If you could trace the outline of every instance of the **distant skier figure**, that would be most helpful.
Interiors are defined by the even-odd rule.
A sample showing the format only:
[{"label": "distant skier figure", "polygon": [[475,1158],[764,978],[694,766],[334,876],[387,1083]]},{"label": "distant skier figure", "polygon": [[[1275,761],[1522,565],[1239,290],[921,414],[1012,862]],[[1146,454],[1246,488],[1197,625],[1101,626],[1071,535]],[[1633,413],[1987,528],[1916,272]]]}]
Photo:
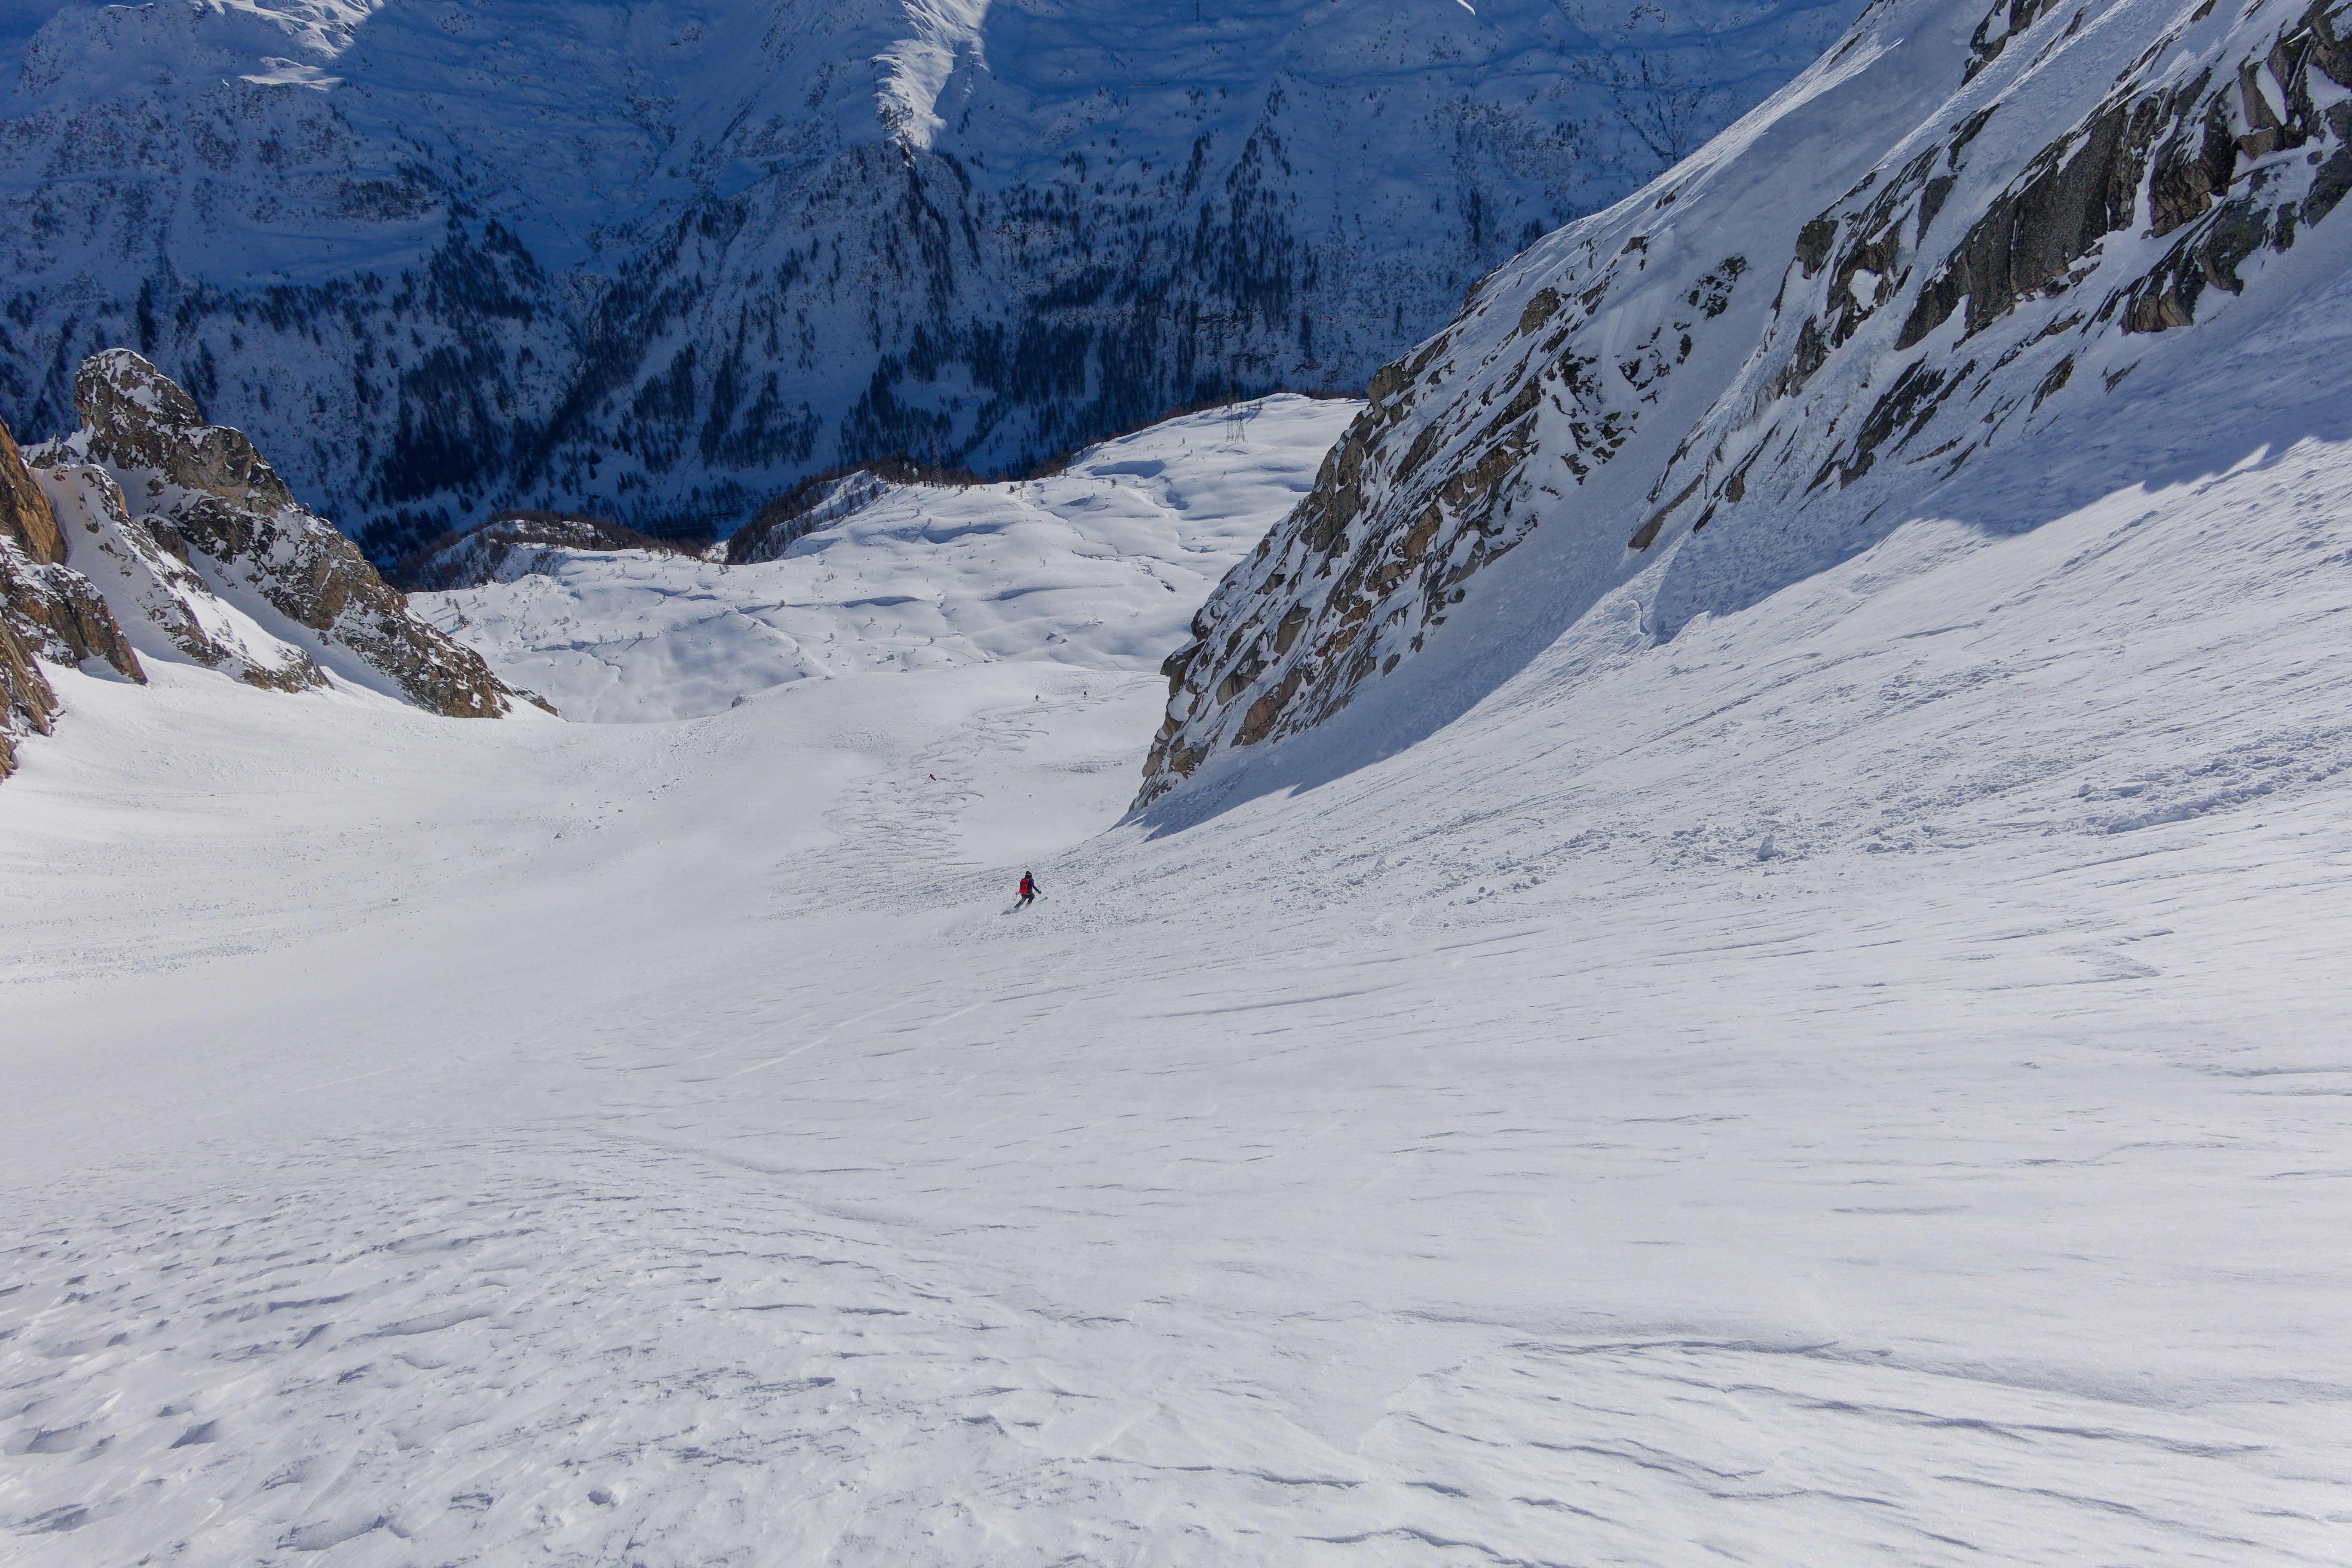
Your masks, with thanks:
[{"label": "distant skier figure", "polygon": [[1016,910],[1026,908],[1038,896],[1038,890],[1030,873],[1024,871],[1019,885],[1019,899],[1014,906]]}]

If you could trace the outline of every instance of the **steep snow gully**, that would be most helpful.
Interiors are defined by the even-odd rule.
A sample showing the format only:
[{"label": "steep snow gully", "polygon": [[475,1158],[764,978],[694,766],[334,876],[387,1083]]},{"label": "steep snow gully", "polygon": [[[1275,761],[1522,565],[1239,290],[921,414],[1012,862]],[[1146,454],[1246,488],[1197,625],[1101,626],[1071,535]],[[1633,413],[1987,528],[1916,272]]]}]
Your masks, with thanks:
[{"label": "steep snow gully", "polygon": [[[62,716],[0,790],[0,1555],[16,1564],[2339,1564],[2352,1524],[2352,1064],[2341,934],[2352,926],[2352,417],[2340,209],[2243,256],[2115,385],[2087,371],[1994,432],[1957,488],[1901,493],[1874,469],[1811,511],[1758,478],[1700,533],[1639,482],[1588,516],[1542,512],[1417,652],[1313,722],[1231,743],[1129,814],[1192,607],[1270,591],[1255,541],[1319,514],[1324,456],[1365,407],[1290,401],[1170,422],[1027,486],[895,489],[754,566],[550,549],[532,569],[413,604],[500,676],[630,722],[463,722],[351,682],[284,692],[158,657],[144,687],[52,665]],[[1941,96],[2130,17],[1916,7],[1904,48],[1849,50],[1732,139],[1882,63]],[[1933,272],[1836,275],[1802,280],[1880,310],[1813,370],[1863,384]],[[1805,336],[1751,275],[1743,343],[1673,407],[1687,430]],[[1635,436],[1606,468],[1727,477],[1738,428]],[[1767,396],[1777,453],[1828,437]],[[1466,426],[1430,388],[1424,428]],[[1046,897],[1009,911],[1024,868]]]}]

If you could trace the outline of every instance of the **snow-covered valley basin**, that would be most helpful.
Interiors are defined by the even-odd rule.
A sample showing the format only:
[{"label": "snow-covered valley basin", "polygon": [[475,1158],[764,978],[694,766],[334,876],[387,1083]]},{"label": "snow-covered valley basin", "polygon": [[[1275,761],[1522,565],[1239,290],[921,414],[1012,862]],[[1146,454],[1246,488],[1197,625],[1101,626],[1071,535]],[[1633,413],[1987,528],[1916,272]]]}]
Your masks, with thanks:
[{"label": "snow-covered valley basin", "polygon": [[[1,1558],[27,1564],[200,1563],[2329,1563],[2352,1538],[2352,1211],[2345,684],[2352,447],[2315,438],[2158,491],[2128,490],[2010,538],[1927,520],[1749,609],[1644,637],[1643,575],[1454,721],[1389,758],[1282,763],[1297,786],[1203,795],[1192,816],[1120,824],[1164,694],[1151,648],[1037,637],[967,661],[839,660],[680,720],[620,724],[444,721],[363,695],[264,693],[178,665],[144,691],[63,674],[71,718],[0,792]],[[1024,868],[1047,897],[1007,913]],[[1205,579],[1255,538],[1234,523]]]}]

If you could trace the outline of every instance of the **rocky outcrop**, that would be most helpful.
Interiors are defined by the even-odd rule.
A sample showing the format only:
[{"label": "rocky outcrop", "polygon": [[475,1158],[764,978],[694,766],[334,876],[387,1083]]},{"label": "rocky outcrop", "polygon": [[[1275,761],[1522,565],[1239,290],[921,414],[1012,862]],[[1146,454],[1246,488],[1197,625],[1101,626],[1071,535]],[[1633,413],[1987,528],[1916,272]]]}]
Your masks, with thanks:
[{"label": "rocky outcrop", "polygon": [[[1847,199],[1815,221],[1834,227],[1840,279],[1857,273],[1877,279],[1867,300],[1836,283],[1805,325],[1843,344],[1883,305],[1911,295],[1891,347],[1898,356],[1949,336],[1947,353],[1924,353],[1872,381],[1885,386],[1848,436],[1822,458],[1806,488],[1853,484],[1886,453],[1937,446],[1953,473],[1982,443],[1964,431],[1944,444],[1920,440],[1954,400],[1996,410],[1980,422],[1998,426],[2015,408],[2035,409],[2071,382],[2086,339],[2128,355],[2116,339],[2191,325],[2208,289],[2235,297],[2246,289],[2242,268],[2262,254],[2282,252],[2336,208],[2352,171],[2352,50],[2343,43],[2343,0],[2320,0],[2285,26],[2210,41],[2203,68],[2159,75],[2210,6],[2160,31],[2118,82],[2004,180],[1948,251],[1917,255],[1992,108],[1958,123],[1864,199]],[[2031,335],[1978,351],[1991,328],[2012,326],[2030,301],[2050,312]],[[2014,394],[1988,397],[1993,377],[1969,385],[1972,374],[2000,378],[2042,345],[2034,372]],[[1790,361],[1784,388],[1800,388],[1809,374],[1802,347]],[[2094,303],[2063,304],[2116,273]],[[2248,175],[2238,172],[2251,159],[2270,160]]]},{"label": "rocky outcrop", "polygon": [[29,471],[9,431],[0,426],[0,778],[14,771],[16,738],[26,732],[48,733],[60,704],[39,659],[71,665],[98,659],[129,679],[144,682],[144,671],[95,584],[67,564],[69,542],[58,529],[48,500]]},{"label": "rocky outcrop", "polygon": [[29,648],[56,663],[79,666],[96,660],[128,679],[143,684],[146,677],[134,648],[100,589],[84,572],[60,563],[37,563],[0,544],[0,575],[5,577],[9,616]]},{"label": "rocky outcrop", "polygon": [[223,671],[259,689],[291,691],[325,687],[329,679],[307,651],[274,635],[217,595],[193,564],[177,533],[159,518],[134,518],[111,474],[95,463],[73,461],[54,448],[36,448],[34,470],[69,540],[79,542],[82,570],[118,612],[132,640],[146,648],[151,658],[183,660]]},{"label": "rocky outcrop", "polygon": [[[1524,542],[1550,501],[1561,501],[1618,459],[1674,378],[1721,326],[1749,265],[1744,255],[1723,256],[1675,289],[1645,331],[1627,342],[1616,331],[1614,306],[1626,292],[1650,283],[1647,238],[1637,234],[1611,247],[1586,241],[1570,270],[1507,305],[1475,291],[1463,322],[1372,379],[1369,405],[1327,458],[1312,493],[1219,587],[1192,624],[1195,640],[1169,658],[1170,703],[1147,763],[1142,805],[1191,773],[1218,743],[1247,747],[1318,724],[1346,705],[1361,683],[1417,654],[1470,594],[1470,583]],[[1459,363],[1475,353],[1477,373],[1465,385]],[[1474,327],[1490,341],[1465,353]]]},{"label": "rocky outcrop", "polygon": [[[2279,34],[2263,53],[2157,89],[2127,79],[2083,125],[2050,145],[2001,195],[1927,279],[1905,322],[1897,346],[1907,349],[1938,327],[1966,300],[1966,335],[1974,335],[2027,297],[2061,293],[2090,275],[2084,263],[2107,237],[2143,220],[2152,239],[2188,229],[2152,270],[2108,293],[2100,319],[2120,316],[2126,331],[2158,331],[2191,323],[2199,298],[2209,286],[2242,293],[2238,267],[2258,250],[2291,248],[2298,229],[2325,219],[2352,184],[2352,107],[2342,95],[2352,83],[2352,53],[2324,0]],[[2260,171],[2231,196],[2241,163],[2320,145],[2305,165]]]},{"label": "rocky outcrop", "polygon": [[365,684],[383,684],[419,707],[448,716],[484,717],[509,713],[518,695],[494,678],[478,656],[409,614],[404,594],[389,586],[351,541],[298,502],[270,465],[239,431],[207,424],[190,396],[140,355],[119,348],[90,357],[75,378],[80,431],[34,454],[43,487],[97,539],[119,592],[185,657],[214,667],[230,665],[249,683],[296,690],[328,679],[322,662]]},{"label": "rocky outcrop", "polygon": [[12,434],[0,424],[0,540],[13,543],[28,562],[38,564],[63,563],[68,549],[58,531],[49,503],[29,473]]},{"label": "rocky outcrop", "polygon": [[2352,184],[2352,59],[2345,0],[2321,0],[2298,13],[2220,13],[2210,1],[2055,8],[2030,0],[1881,0],[1792,92],[1618,208],[1557,232],[1479,285],[1447,331],[1374,378],[1370,406],[1328,458],[1313,491],[1216,590],[1164,668],[1171,694],[1137,806],[1195,777],[1212,758],[1312,730],[1419,658],[1446,648],[1448,669],[1469,669],[1493,565],[1543,531],[1545,623],[1555,627],[1664,557],[1643,629],[1663,637],[1695,614],[1733,608],[1855,552],[1991,444],[2019,441],[2115,390],[2148,354],[2185,353],[2182,331],[2252,289],[2273,259],[2301,245],[2352,249],[2338,207]]},{"label": "rocky outcrop", "polygon": [[0,425],[0,571],[15,635],[29,650],[63,664],[99,659],[131,680],[144,682],[144,673],[99,590],[86,576],[68,566],[70,542],[58,527],[50,500],[30,471],[10,433]]},{"label": "rocky outcrop", "polygon": [[[16,738],[27,731],[47,735],[58,704],[54,691],[24,639],[17,635],[12,614],[0,613],[0,780],[15,772]],[[14,595],[10,594],[6,604],[12,610]]]}]

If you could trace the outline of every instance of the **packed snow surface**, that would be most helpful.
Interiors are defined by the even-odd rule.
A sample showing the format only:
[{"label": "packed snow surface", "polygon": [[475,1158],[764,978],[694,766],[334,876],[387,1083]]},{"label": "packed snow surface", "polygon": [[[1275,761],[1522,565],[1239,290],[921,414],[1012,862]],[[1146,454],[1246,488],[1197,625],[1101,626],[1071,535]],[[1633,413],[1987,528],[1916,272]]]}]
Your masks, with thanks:
[{"label": "packed snow surface", "polygon": [[[691,719],[520,726],[437,720],[363,692],[266,693],[176,665],[144,689],[59,673],[71,711],[0,794],[0,1523],[11,1563],[2317,1563],[2340,1562],[2352,1507],[2352,1167],[2345,1138],[2352,742],[2344,715],[2352,444],[2313,437],[2160,487],[2126,489],[2021,533],[1920,517],[1843,563],[1660,642],[1641,628],[1662,564],[1615,591],[1473,709],[1399,753],[1276,789],[1194,792],[1191,816],[1120,823],[1164,688],[1114,636],[902,668],[911,634]],[[1221,470],[1194,425],[1194,457],[1103,499],[1139,552],[1102,568],[1110,625],[1168,568],[1150,506]],[[782,565],[880,579],[908,570],[905,531],[881,521]],[[1075,558],[1080,479],[1017,498]],[[1262,456],[1260,511],[1280,512],[1297,469]],[[946,618],[978,650],[1007,623]],[[1024,868],[1047,896],[1008,911]]]}]

